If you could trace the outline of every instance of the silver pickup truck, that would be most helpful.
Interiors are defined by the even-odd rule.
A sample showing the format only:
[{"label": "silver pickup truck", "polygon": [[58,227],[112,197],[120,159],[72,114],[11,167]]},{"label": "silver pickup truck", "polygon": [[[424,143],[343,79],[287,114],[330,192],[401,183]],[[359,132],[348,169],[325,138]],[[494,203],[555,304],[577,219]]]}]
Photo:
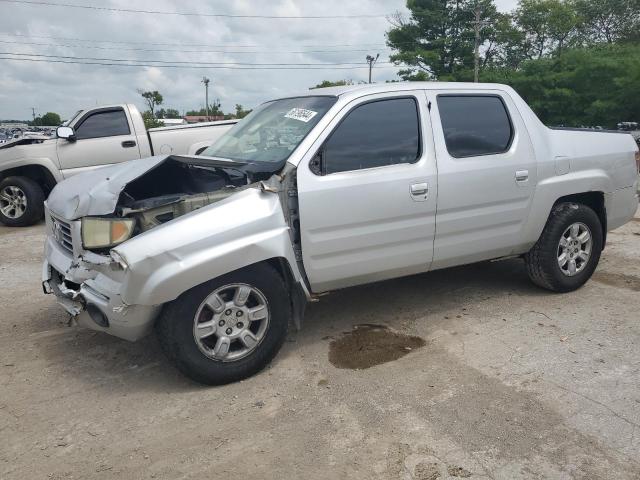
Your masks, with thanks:
[{"label": "silver pickup truck", "polygon": [[58,127],[55,139],[42,136],[24,136],[16,140],[0,145],[0,222],[10,226],[28,226],[42,219],[44,200],[56,183],[76,174],[105,165],[143,158],[156,154],[196,154],[203,150],[235,124],[236,120],[157,128],[146,130],[141,114],[133,104],[120,104],[93,108],[79,111],[62,127]]},{"label": "silver pickup truck", "polygon": [[182,372],[201,383],[220,384],[241,379],[260,371],[276,354],[284,341],[290,322],[300,328],[306,303],[326,291],[478,261],[517,256],[523,259],[532,282],[550,291],[569,292],[582,286],[593,274],[606,241],[606,232],[632,219],[637,207],[638,148],[629,134],[548,129],[513,90],[502,85],[429,82],[350,86],[326,89],[264,103],[199,156],[157,156],[79,175],[57,185],[47,201],[47,225],[43,285],[80,324],[132,341],[155,329],[165,352]]}]

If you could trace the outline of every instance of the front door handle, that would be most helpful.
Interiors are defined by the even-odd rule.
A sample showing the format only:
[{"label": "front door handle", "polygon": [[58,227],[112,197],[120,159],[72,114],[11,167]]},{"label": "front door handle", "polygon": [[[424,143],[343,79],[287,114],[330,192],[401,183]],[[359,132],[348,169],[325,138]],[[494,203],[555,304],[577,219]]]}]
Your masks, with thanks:
[{"label": "front door handle", "polygon": [[136,142],[132,140],[127,140],[129,141],[123,141],[121,144],[123,148],[129,148],[134,147],[136,146]]},{"label": "front door handle", "polygon": [[429,188],[428,183],[419,183],[415,184],[412,184],[410,188],[410,193],[412,198],[416,201],[424,201],[428,198]]},{"label": "front door handle", "polygon": [[529,177],[529,171],[527,170],[519,170],[521,171],[516,171],[515,175],[515,179],[517,183],[525,183],[528,181]]}]

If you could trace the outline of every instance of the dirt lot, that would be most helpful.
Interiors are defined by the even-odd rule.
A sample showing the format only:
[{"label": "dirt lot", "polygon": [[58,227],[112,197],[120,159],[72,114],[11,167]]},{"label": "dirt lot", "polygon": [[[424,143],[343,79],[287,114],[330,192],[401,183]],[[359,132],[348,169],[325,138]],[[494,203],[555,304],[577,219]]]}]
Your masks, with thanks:
[{"label": "dirt lot", "polygon": [[125,478],[364,478],[416,479],[478,478],[508,479],[529,478],[639,479],[640,473],[640,218],[612,234],[595,278],[576,294],[554,295],[535,288],[528,281],[520,260],[480,264],[336,292],[310,307],[303,331],[291,333],[285,347],[269,369],[250,380],[219,388],[206,388],[190,383],[165,362],[154,337],[134,344],[67,325],[67,318],[51,296],[42,294],[39,278],[44,228],[0,229],[0,479]]}]

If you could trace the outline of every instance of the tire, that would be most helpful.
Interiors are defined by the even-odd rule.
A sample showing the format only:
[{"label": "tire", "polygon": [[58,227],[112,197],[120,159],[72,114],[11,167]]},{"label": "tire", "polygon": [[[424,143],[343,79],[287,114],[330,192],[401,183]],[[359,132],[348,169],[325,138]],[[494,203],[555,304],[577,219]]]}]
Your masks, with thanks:
[{"label": "tire", "polygon": [[[188,290],[175,300],[165,305],[156,325],[156,330],[162,349],[173,364],[186,376],[197,382],[210,385],[220,385],[242,380],[259,372],[275,357],[285,340],[292,315],[289,293],[281,276],[275,269],[266,264],[258,264],[222,276]],[[218,342],[224,343],[221,338],[233,338],[238,330],[243,335],[251,328],[257,343],[252,350],[243,353],[242,349],[248,350],[244,340],[237,338],[227,345],[227,351],[225,358],[214,358]],[[248,321],[239,327],[238,319],[247,318],[251,310],[258,310],[261,305],[266,305],[266,326],[263,331],[262,320]],[[243,307],[233,303],[242,286],[251,288],[251,292]],[[225,306],[218,312],[203,302],[219,305],[214,299],[215,293]],[[210,335],[198,341],[195,336],[201,332]],[[234,334],[227,336],[228,330],[233,330]],[[237,314],[245,309],[243,317]],[[225,321],[224,327],[219,324]]]},{"label": "tire", "polygon": [[33,180],[26,177],[12,176],[6,178],[0,182],[0,222],[8,226],[21,227],[33,225],[42,219],[44,215],[44,203],[45,197],[42,188]]},{"label": "tire", "polygon": [[[571,202],[555,205],[540,237],[534,246],[525,256],[525,261],[529,277],[533,283],[545,289],[556,292],[568,292],[576,290],[587,282],[597,267],[603,246],[603,236],[602,225],[598,216],[591,208],[585,205]],[[588,232],[591,238],[588,259],[583,260],[581,255],[587,248],[587,243],[583,244],[580,239],[576,240],[572,250],[569,244],[569,251],[564,250],[568,247],[560,245],[561,237],[565,238],[564,242],[572,240],[572,233],[568,232],[569,227],[578,225],[580,236],[584,240],[583,232]],[[573,267],[570,260],[561,268],[561,256],[564,252],[565,256],[562,261],[567,260],[567,255],[572,255]]]}]

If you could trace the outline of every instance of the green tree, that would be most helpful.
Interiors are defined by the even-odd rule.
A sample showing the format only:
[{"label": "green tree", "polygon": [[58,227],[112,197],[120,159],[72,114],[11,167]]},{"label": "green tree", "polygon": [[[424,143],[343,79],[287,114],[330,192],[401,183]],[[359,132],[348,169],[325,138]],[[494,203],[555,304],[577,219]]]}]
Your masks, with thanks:
[{"label": "green tree", "polygon": [[138,92],[146,101],[152,116],[155,116],[155,107],[163,103],[163,97],[157,90],[153,91],[143,91],[142,89],[138,89]]},{"label": "green tree", "polygon": [[162,108],[156,111],[156,118],[161,119],[181,118],[181,116],[178,110],[176,109],[171,108],[167,108],[167,109]]},{"label": "green tree", "polygon": [[[221,102],[217,99],[212,102],[209,106],[209,116],[220,116],[224,115],[221,109]],[[186,115],[193,116],[204,116],[208,113],[204,107],[199,110],[191,110],[186,112]]]},{"label": "green tree", "polygon": [[352,85],[354,84],[353,80],[340,80],[336,81],[324,80],[322,82],[318,84],[313,87],[310,87],[310,89],[323,88],[337,86],[343,86]]},{"label": "green tree", "polygon": [[640,27],[640,0],[575,0],[575,6],[581,21],[581,28],[586,39],[592,43],[602,42],[613,43],[623,41],[637,40]]},{"label": "green tree", "polygon": [[479,27],[480,25],[481,65],[488,65],[498,58],[502,42],[513,29],[508,17],[498,12],[492,0],[407,0],[407,8],[411,11],[409,20],[397,13],[391,20],[393,26],[387,33],[387,44],[397,52],[390,56],[390,60],[407,67],[398,73],[404,80],[426,80],[430,79],[451,80],[470,80],[473,76],[475,34],[474,27],[476,8],[480,11]]},{"label": "green tree", "polygon": [[524,34],[525,38],[525,47],[530,58],[541,58],[548,54],[560,53],[573,42],[579,42],[579,17],[573,3],[567,0],[520,0],[519,6],[515,12],[514,17],[517,25]]},{"label": "green tree", "polygon": [[164,122],[161,120],[156,118],[154,114],[148,110],[143,112],[142,111],[142,116],[146,129],[155,128],[164,126]]},{"label": "green tree", "polygon": [[241,119],[248,115],[253,110],[244,110],[243,106],[240,104],[236,104],[235,107],[236,112],[235,113],[235,118]]},{"label": "green tree", "polygon": [[640,81],[640,45],[618,45],[617,44],[567,50],[562,56],[532,60],[525,62],[520,70],[496,69],[484,72],[481,77],[482,81],[506,83],[514,87],[523,97],[545,124],[552,125],[577,126],[602,126],[614,129],[619,121],[640,121],[640,98],[637,93],[637,87]]},{"label": "green tree", "polygon": [[58,113],[52,112],[48,112],[41,116],[36,117],[33,122],[29,122],[34,126],[59,126],[62,122],[61,118]]}]

